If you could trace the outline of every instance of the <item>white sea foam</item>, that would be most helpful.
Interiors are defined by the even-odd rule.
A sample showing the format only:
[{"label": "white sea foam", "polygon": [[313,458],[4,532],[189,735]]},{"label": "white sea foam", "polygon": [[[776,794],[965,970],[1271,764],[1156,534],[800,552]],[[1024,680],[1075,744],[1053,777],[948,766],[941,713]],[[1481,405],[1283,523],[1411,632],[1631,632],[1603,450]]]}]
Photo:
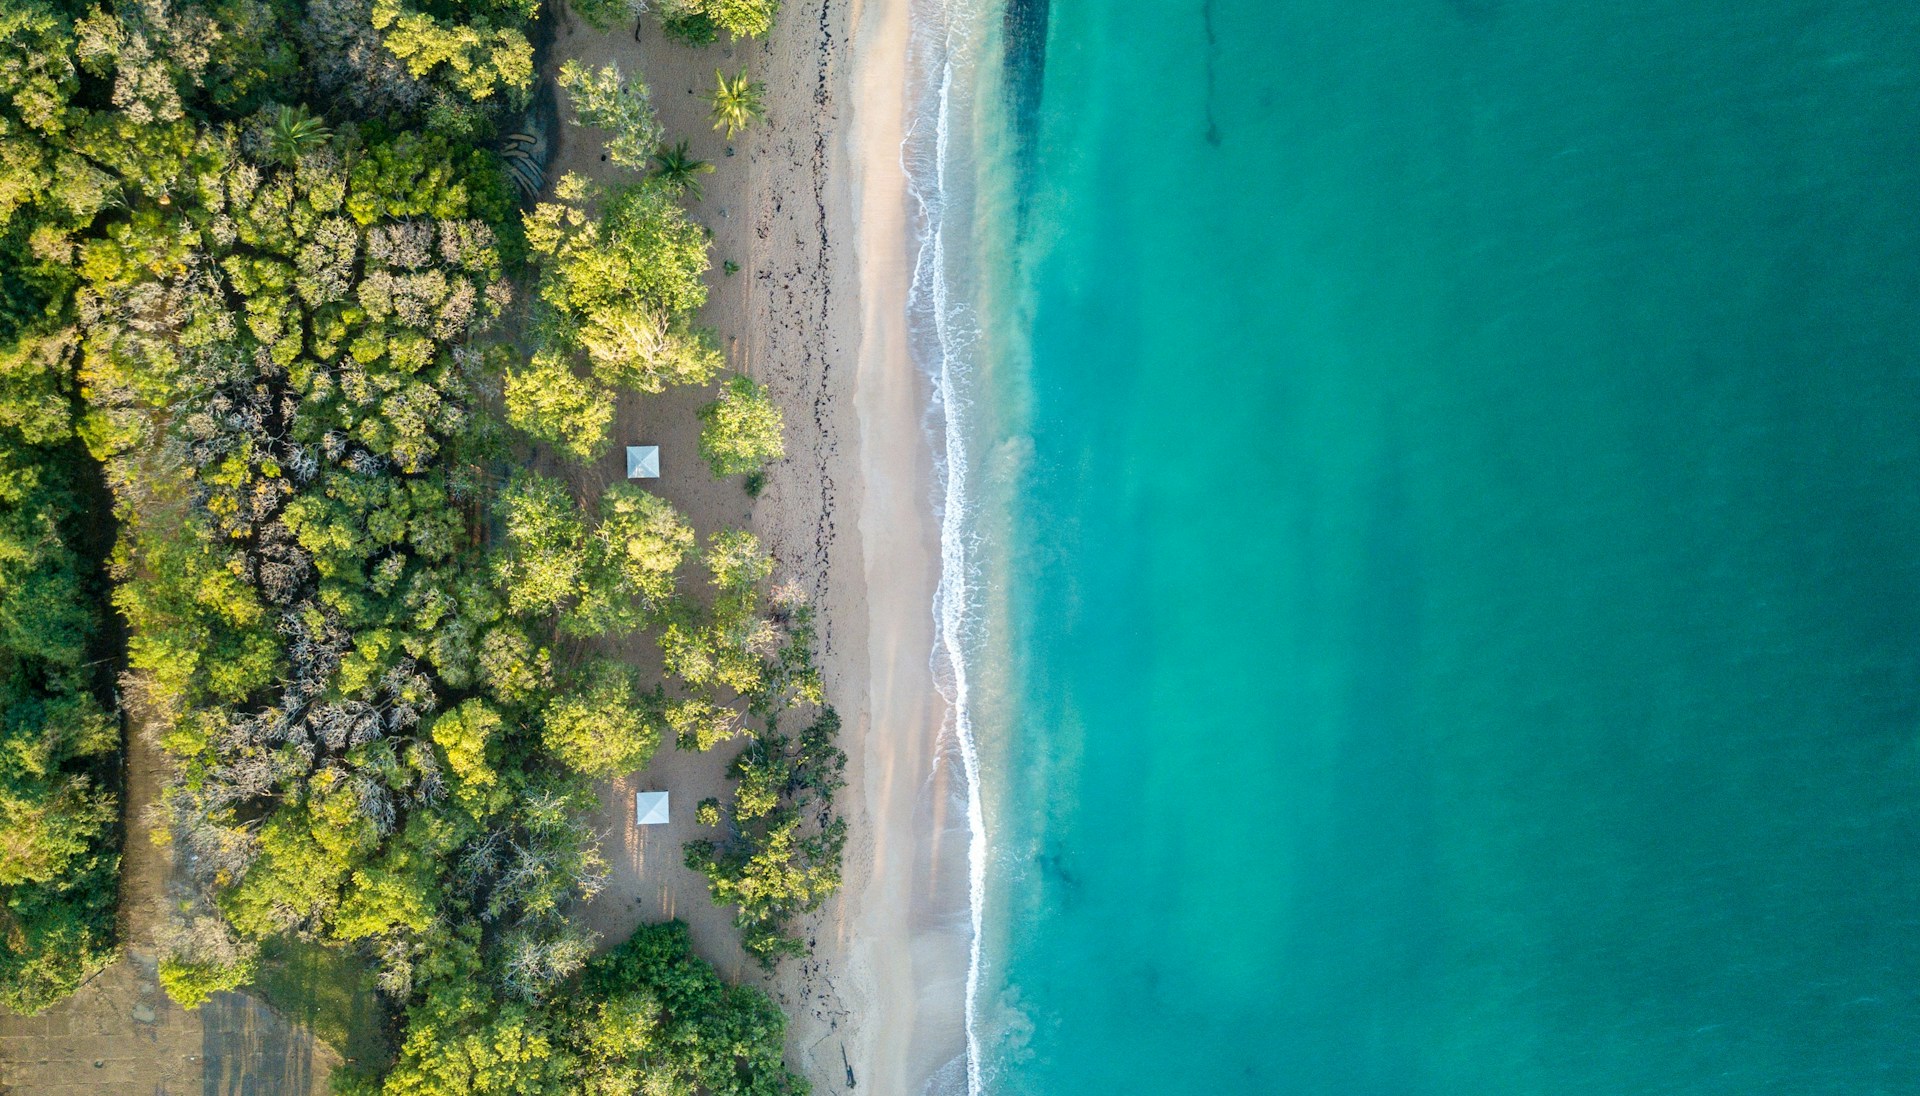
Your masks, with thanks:
[{"label": "white sea foam", "polygon": [[964,266],[970,207],[966,158],[976,12],[969,0],[914,0],[910,68],[917,85],[902,156],[915,223],[916,252],[908,300],[912,346],[916,362],[930,377],[933,396],[928,425],[935,447],[942,567],[933,607],[937,636],[932,657],[934,678],[949,704],[953,744],[962,770],[969,838],[968,861],[969,951],[965,986],[966,1093],[981,1096],[983,1084],[978,1025],[988,835],[981,791],[981,768],[971,705],[968,658],[978,614],[973,535],[969,526],[968,387],[976,338],[974,313],[966,292]]}]

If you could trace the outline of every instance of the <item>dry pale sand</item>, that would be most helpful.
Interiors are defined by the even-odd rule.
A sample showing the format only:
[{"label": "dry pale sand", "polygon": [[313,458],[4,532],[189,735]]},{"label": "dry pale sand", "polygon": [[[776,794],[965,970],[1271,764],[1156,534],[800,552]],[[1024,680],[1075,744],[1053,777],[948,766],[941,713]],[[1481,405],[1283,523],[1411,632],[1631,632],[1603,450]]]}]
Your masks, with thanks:
[{"label": "dry pale sand", "polygon": [[[688,391],[621,401],[615,443],[661,444],[664,471],[656,486],[703,531],[748,523],[814,599],[828,700],[842,713],[849,771],[838,806],[851,825],[844,890],[802,927],[812,952],[767,977],[741,953],[728,913],[711,906],[703,880],[680,864],[681,843],[698,834],[690,812],[700,797],[723,794],[728,746],[700,756],[665,746],[647,771],[606,784],[597,818],[613,869],[607,888],[582,914],[611,944],[641,923],[675,915],[691,923],[696,946],[729,977],[765,983],[793,1018],[788,1058],[823,1093],[921,1094],[938,1073],[951,1079],[964,1047],[961,1011],[966,947],[964,820],[952,815],[940,749],[947,712],[929,672],[938,559],[926,383],[908,358],[905,335],[909,239],[900,147],[906,97],[906,0],[792,0],[766,41],[692,49],[664,40],[651,24],[598,32],[571,16],[558,26],[552,61],[616,62],[648,83],[670,140],[691,139],[695,154],[716,164],[692,213],[714,232],[714,262],[734,261],[738,274],[712,273],[712,297],[701,319],[720,333],[731,363],[767,385],[786,409],[789,457],[770,470],[763,496],[750,501],[736,482],[715,483],[697,459],[695,410],[710,394]],[[717,67],[746,68],[766,85],[767,120],[729,142],[709,129],[704,99]],[[616,182],[626,175],[601,160],[599,134],[568,126],[554,167]],[[671,790],[674,823],[645,829],[633,825],[632,791]],[[617,453],[573,477],[588,494],[623,474]],[[657,668],[657,655],[645,639],[619,649],[647,670]]]}]

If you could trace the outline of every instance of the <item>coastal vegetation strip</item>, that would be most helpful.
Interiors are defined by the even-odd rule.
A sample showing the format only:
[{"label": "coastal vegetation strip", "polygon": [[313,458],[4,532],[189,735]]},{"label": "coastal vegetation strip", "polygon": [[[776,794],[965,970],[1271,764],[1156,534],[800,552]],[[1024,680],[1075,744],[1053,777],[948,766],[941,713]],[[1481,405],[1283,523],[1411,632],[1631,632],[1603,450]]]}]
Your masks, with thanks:
[{"label": "coastal vegetation strip", "polygon": [[53,12],[0,5],[0,42],[7,43],[0,71],[0,705],[0,995],[0,1007],[32,1013],[63,997],[114,958],[119,835],[118,783],[119,724],[110,689],[116,632],[105,614],[101,559],[111,535],[91,516],[99,509],[103,489],[74,432],[80,406],[73,371],[77,347],[71,291],[78,278],[70,262],[55,261],[104,202],[104,179],[85,159],[66,149],[78,128],[66,105],[62,44],[71,31]]},{"label": "coastal vegetation strip", "polygon": [[[72,338],[38,310],[62,311],[58,285],[2,276],[9,298],[0,318],[0,542],[0,1007],[34,1013],[64,996],[114,958],[119,839],[118,772],[120,732],[106,668],[114,661],[115,632],[105,618],[101,560],[106,538],[88,515],[101,505],[98,477],[73,436]],[[19,245],[18,233],[9,232],[6,243]]]},{"label": "coastal vegetation strip", "polygon": [[[275,957],[319,946],[358,963],[391,1007],[396,1057],[341,1076],[341,1090],[435,1093],[655,1090],[772,1093],[805,1089],[780,1061],[784,1019],[759,990],[724,987],[675,925],[646,928],[602,957],[569,915],[606,875],[597,839],[584,823],[595,780],[643,768],[663,741],[701,751],[741,738],[732,803],[700,805],[716,835],[685,850],[764,963],[802,951],[790,923],[837,887],[844,828],[830,808],[844,762],[812,659],[811,612],[748,531],[697,531],[662,498],[625,483],[583,497],[541,468],[604,454],[616,395],[711,383],[727,369],[716,338],[691,322],[706,293],[707,235],[680,207],[705,167],[665,143],[644,88],[615,70],[560,69],[579,116],[610,131],[609,159],[635,177],[611,186],[568,175],[528,209],[522,196],[543,182],[533,104],[537,5],[515,1],[415,8],[397,0],[93,5],[9,0],[0,3],[0,276],[7,293],[1,325],[0,670],[5,670],[2,1004],[43,1008],[109,959],[118,831],[112,760],[119,738],[107,688],[115,631],[98,614],[105,572],[126,631],[124,701],[176,761],[159,818],[131,820],[177,855],[159,979],[182,1005],[274,976]],[[754,478],[783,452],[779,410],[750,378],[733,376],[701,415],[700,449],[716,476]],[[765,31],[771,3],[680,3],[663,14],[680,39]],[[666,674],[655,682],[599,652],[604,639],[655,636]],[[89,493],[111,498],[116,540],[81,523]],[[756,121],[754,103],[734,103],[728,124]]]}]

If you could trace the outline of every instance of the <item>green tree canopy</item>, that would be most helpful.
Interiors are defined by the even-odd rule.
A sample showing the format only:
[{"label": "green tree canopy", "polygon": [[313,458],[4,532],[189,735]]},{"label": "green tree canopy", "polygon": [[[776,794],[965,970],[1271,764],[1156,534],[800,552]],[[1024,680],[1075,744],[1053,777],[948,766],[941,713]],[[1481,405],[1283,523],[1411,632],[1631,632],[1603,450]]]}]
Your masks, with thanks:
[{"label": "green tree canopy", "polygon": [[567,678],[562,689],[541,708],[540,720],[544,744],[560,761],[581,774],[596,778],[624,774],[646,766],[660,742],[659,716],[642,703],[637,677],[630,666],[609,660],[595,658]]},{"label": "green tree canopy", "polygon": [[823,709],[797,741],[773,730],[751,742],[735,759],[729,771],[736,783],[731,807],[702,803],[702,821],[725,825],[728,835],[722,840],[697,840],[685,845],[685,865],[708,878],[715,901],[733,905],[745,948],[770,966],[779,956],[800,954],[801,944],[786,931],[791,919],[814,908],[841,885],[840,860],[845,840],[845,822],[835,818],[818,825],[810,819],[809,804],[829,800],[840,784],[846,757],[834,743],[840,721],[832,709]]},{"label": "green tree canopy", "polygon": [[650,156],[665,134],[655,116],[647,84],[624,77],[616,63],[590,69],[571,58],[561,65],[556,78],[558,85],[568,92],[569,101],[576,115],[583,124],[607,131],[606,155],[612,163],[635,169],[645,169]]},{"label": "green tree canopy", "polygon": [[588,559],[587,525],[562,482],[530,472],[518,473],[499,500],[505,521],[506,550],[494,557],[495,576],[513,612],[527,614],[557,611],[576,600],[584,588]]},{"label": "green tree canopy", "polygon": [[[669,384],[705,384],[721,365],[710,338],[690,327],[690,317],[707,299],[701,278],[710,265],[704,234],[675,203],[669,190],[655,183],[640,183],[601,195],[579,176],[565,176],[556,184],[556,201],[541,204],[526,216],[527,243],[542,267],[537,292],[546,309],[542,327],[551,347],[587,356],[595,378],[606,386],[658,393]],[[589,217],[585,206],[596,197],[604,202],[600,218]]]},{"label": "green tree canopy", "polygon": [[683,36],[698,38],[721,30],[736,37],[756,37],[769,31],[779,6],[778,0],[663,0],[659,9],[661,18],[671,27],[678,27]]},{"label": "green tree canopy", "polygon": [[585,463],[605,454],[614,408],[614,393],[596,379],[579,377],[564,358],[549,352],[537,353],[528,368],[507,371],[505,382],[505,399],[508,421],[534,438],[554,445],[574,460]]},{"label": "green tree canopy", "polygon": [[695,545],[692,531],[666,501],[628,484],[617,484],[602,494],[597,519],[591,527],[563,483],[534,473],[519,473],[500,498],[506,521],[506,547],[494,560],[495,578],[515,613],[553,616],[561,633],[577,637],[630,632],[665,612],[673,600],[677,571]]},{"label": "green tree canopy", "polygon": [[632,630],[659,616],[674,597],[677,573],[695,545],[693,531],[667,501],[624,482],[608,488],[601,497],[598,522],[590,548],[592,561],[585,595],[577,609],[575,629],[588,634]]},{"label": "green tree canopy", "polygon": [[700,409],[699,416],[702,424],[699,440],[700,450],[716,477],[757,473],[767,465],[784,457],[783,412],[762,387],[744,375],[735,375],[723,384],[718,398]]},{"label": "green tree canopy", "polygon": [[533,49],[525,34],[517,28],[495,26],[484,16],[465,23],[444,21],[407,6],[402,0],[373,0],[372,26],[383,33],[383,45],[404,63],[415,78],[441,73],[460,91],[473,100],[485,100],[499,93],[515,106],[523,105],[534,81]]},{"label": "green tree canopy", "polygon": [[715,90],[707,96],[714,130],[723,132],[730,139],[739,131],[747,128],[765,115],[764,84],[750,79],[744,67],[736,76],[729,77],[717,69]]}]

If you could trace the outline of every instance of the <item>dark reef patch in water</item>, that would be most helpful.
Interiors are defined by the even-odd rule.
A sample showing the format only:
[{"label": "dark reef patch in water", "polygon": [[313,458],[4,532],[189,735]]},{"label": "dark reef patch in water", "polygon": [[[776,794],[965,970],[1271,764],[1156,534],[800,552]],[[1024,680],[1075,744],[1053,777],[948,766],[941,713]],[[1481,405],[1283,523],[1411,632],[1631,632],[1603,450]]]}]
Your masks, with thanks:
[{"label": "dark reef patch in water", "polygon": [[1218,41],[1214,26],[1214,0],[1202,0],[1202,16],[1206,41],[1205,67],[1206,77],[1205,115],[1206,125],[1205,138],[1210,145],[1218,148],[1222,142],[1214,111],[1217,80]]},{"label": "dark reef patch in water", "polygon": [[1472,23],[1483,23],[1492,21],[1502,15],[1502,0],[1446,0],[1447,5],[1461,20]]},{"label": "dark reef patch in water", "polygon": [[1019,173],[1020,215],[1024,222],[1028,178],[1033,166],[1039,116],[1044,90],[1047,45],[1050,16],[1050,0],[1007,0],[1003,18],[1003,27],[1006,46],[1006,94],[1008,102],[1008,113],[1015,141],[1016,169]]}]

